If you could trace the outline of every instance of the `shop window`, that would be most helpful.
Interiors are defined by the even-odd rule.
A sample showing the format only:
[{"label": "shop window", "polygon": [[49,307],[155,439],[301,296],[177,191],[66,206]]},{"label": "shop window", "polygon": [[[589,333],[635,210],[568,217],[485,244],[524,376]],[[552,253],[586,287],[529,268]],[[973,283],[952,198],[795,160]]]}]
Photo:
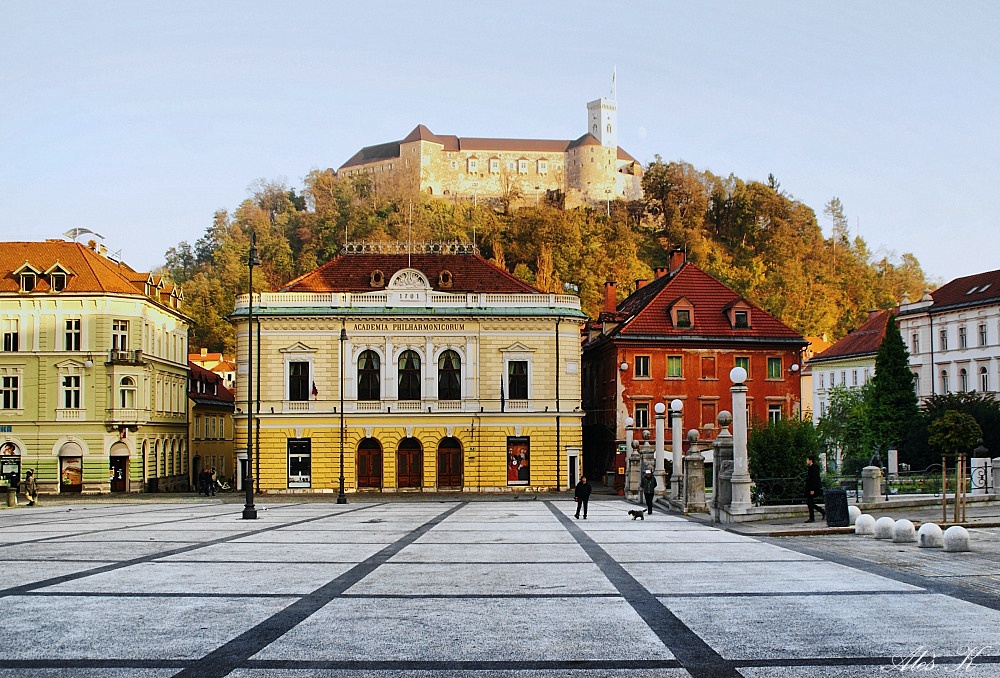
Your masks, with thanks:
[{"label": "shop window", "polygon": [[288,488],[307,488],[311,486],[311,439],[288,439],[287,443],[288,465]]}]

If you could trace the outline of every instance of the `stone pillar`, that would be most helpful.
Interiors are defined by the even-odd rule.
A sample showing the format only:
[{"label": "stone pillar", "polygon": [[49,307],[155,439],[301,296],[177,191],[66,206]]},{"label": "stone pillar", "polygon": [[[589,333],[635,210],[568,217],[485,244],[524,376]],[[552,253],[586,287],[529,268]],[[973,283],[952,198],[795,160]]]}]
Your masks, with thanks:
[{"label": "stone pillar", "polygon": [[656,403],[655,408],[655,445],[654,476],[657,481],[656,496],[663,496],[666,488],[664,462],[665,454],[664,442],[665,416],[665,405],[662,403]]},{"label": "stone pillar", "polygon": [[684,458],[684,512],[707,512],[705,497],[704,468],[704,458],[700,451],[700,447],[698,443],[699,435],[695,428],[688,432],[689,449]]},{"label": "stone pillar", "polygon": [[720,519],[720,511],[724,509],[728,510],[732,495],[731,486],[733,455],[733,442],[729,427],[732,422],[732,416],[728,411],[719,412],[718,419],[721,430],[713,444],[714,454],[713,472],[714,478],[712,503],[716,520]]},{"label": "stone pillar", "polygon": [[633,499],[638,495],[641,470],[641,458],[639,454],[637,442],[632,441],[632,449],[629,455],[629,465],[627,474],[626,495],[628,498]]},{"label": "stone pillar", "polygon": [[672,452],[672,461],[673,473],[671,481],[671,491],[670,496],[676,499],[680,499],[680,492],[682,469],[682,437],[683,415],[682,410],[674,409],[672,404],[671,412]]},{"label": "stone pillar", "polygon": [[626,474],[624,480],[624,492],[627,497],[632,488],[631,481],[632,472],[634,465],[632,461],[633,445],[633,435],[634,431],[633,427],[634,421],[632,417],[626,417],[625,422],[625,440]]},{"label": "stone pillar", "polygon": [[880,498],[881,492],[881,481],[882,475],[881,468],[874,466],[867,466],[862,469],[862,503],[871,503],[876,501]]},{"label": "stone pillar", "polygon": [[1000,457],[992,459],[992,494],[996,495],[1000,495]]},{"label": "stone pillar", "polygon": [[989,458],[981,457],[973,457],[971,460],[971,493],[979,495],[982,494],[988,494],[990,490],[990,474],[992,462]]},{"label": "stone pillar", "polygon": [[[731,479],[732,495],[730,506],[730,513],[746,513],[751,507],[751,495],[750,491],[751,481],[748,469],[748,458],[747,443],[748,427],[746,407],[746,396],[748,389],[743,382],[736,383],[730,389],[732,395],[733,411],[733,470]],[[733,373],[742,369],[734,368]]]},{"label": "stone pillar", "polygon": [[888,454],[887,476],[893,476],[898,475],[898,451],[894,448],[889,448]]}]

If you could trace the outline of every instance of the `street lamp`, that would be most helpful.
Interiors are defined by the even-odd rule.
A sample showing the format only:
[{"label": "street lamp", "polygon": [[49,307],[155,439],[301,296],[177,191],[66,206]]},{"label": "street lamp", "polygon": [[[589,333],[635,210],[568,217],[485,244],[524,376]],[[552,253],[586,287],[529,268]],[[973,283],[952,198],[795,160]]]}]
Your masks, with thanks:
[{"label": "street lamp", "polygon": [[344,411],[344,351],[347,338],[346,328],[342,326],[340,337],[340,460],[339,491],[336,504],[347,504],[345,492],[344,467],[344,442],[345,434]]},{"label": "street lamp", "polygon": [[248,313],[248,377],[247,400],[247,467],[244,484],[245,488],[245,505],[242,515],[242,519],[257,519],[257,512],[253,502],[253,479],[252,475],[253,435],[253,289],[252,274],[254,266],[260,265],[256,243],[255,233],[251,230],[250,237],[250,246],[248,254],[249,286]]},{"label": "street lamp", "polygon": [[750,506],[750,492],[751,478],[748,470],[747,433],[747,395],[748,389],[745,382],[748,377],[747,370],[741,366],[736,366],[730,372],[729,376],[733,385],[730,389],[732,396],[733,440],[733,455],[732,490],[730,512],[745,514]]}]

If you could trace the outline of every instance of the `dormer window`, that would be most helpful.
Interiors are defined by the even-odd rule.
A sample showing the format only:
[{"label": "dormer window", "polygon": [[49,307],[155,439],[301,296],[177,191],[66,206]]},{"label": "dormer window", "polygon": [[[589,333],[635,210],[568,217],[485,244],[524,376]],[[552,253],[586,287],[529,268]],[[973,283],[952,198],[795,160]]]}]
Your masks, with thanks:
[{"label": "dormer window", "polygon": [[449,270],[445,270],[440,272],[438,280],[438,288],[451,288],[453,281],[453,277]]},{"label": "dormer window", "polygon": [[67,280],[66,274],[62,272],[54,272],[50,274],[50,286],[54,292],[59,292],[65,289]]},{"label": "dormer window", "polygon": [[685,297],[681,297],[668,308],[668,312],[670,315],[672,324],[674,328],[683,329],[691,329],[694,325],[694,308],[690,301]]},{"label": "dormer window", "polygon": [[34,272],[27,271],[20,273],[20,288],[22,292],[30,292],[34,290],[37,283],[37,276]]},{"label": "dormer window", "polygon": [[380,288],[385,286],[385,277],[384,273],[380,270],[376,270],[371,273],[370,282],[370,286],[374,288]]},{"label": "dormer window", "polygon": [[751,308],[748,302],[742,299],[738,299],[726,306],[725,311],[729,320],[731,327],[735,329],[751,329]]}]

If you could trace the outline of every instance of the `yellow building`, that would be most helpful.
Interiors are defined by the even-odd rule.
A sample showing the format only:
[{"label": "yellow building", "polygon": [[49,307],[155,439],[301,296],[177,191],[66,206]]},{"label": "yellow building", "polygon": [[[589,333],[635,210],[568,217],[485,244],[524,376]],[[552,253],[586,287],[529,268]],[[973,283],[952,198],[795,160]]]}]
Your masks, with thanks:
[{"label": "yellow building", "polygon": [[[582,414],[580,404],[580,329],[585,320],[577,297],[542,293],[486,261],[469,245],[416,245],[407,253],[404,245],[348,245],[343,254],[278,291],[253,296],[253,410],[255,414],[254,474],[262,492],[337,492],[343,454],[344,491],[498,491],[568,487],[579,475]],[[248,296],[238,298],[232,319],[237,329],[237,448],[247,449],[248,377]]]},{"label": "yellow building", "polygon": [[187,486],[187,319],[179,310],[180,290],[153,275],[138,272],[107,256],[104,247],[59,240],[40,242],[4,242],[0,248],[0,323],[4,341],[0,355],[0,459],[5,471],[35,469],[40,493],[88,493],[186,490]]},{"label": "yellow building", "polygon": [[338,169],[339,176],[369,175],[376,187],[391,185],[405,189],[417,189],[432,195],[474,201],[498,200],[531,204],[558,191],[564,195],[566,207],[609,202],[616,199],[641,200],[642,165],[618,145],[617,103],[603,98],[588,103],[588,131],[574,140],[476,138],[433,134],[425,125],[419,125],[402,140],[362,148]]}]

